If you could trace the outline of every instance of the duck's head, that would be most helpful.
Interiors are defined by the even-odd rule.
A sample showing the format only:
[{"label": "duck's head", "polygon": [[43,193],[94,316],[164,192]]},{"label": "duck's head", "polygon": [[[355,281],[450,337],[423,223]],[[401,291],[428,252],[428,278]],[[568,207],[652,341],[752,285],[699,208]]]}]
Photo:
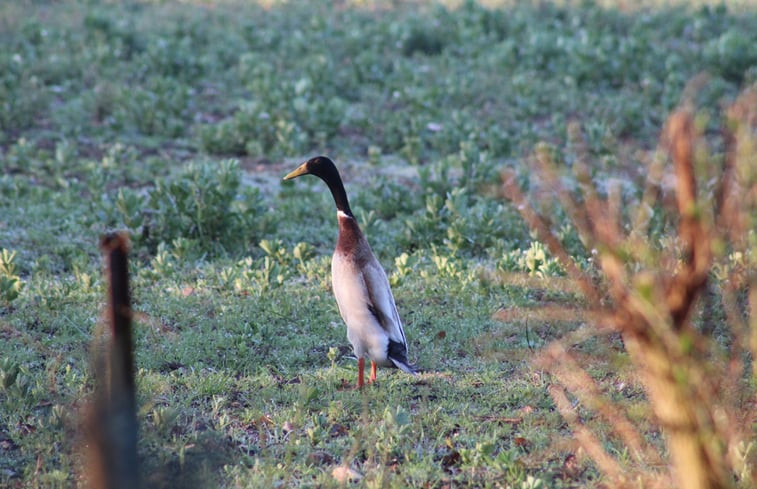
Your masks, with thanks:
[{"label": "duck's head", "polygon": [[324,180],[327,184],[332,181],[341,180],[336,167],[332,160],[324,156],[317,156],[306,161],[284,177],[284,180],[289,180],[299,176],[308,174],[317,176]]},{"label": "duck's head", "polygon": [[338,209],[344,212],[348,215],[352,215],[342,181],[338,171],[332,160],[324,156],[318,156],[308,160],[286,175],[283,179],[290,180],[300,176],[309,174],[319,177],[327,184],[331,191]]}]

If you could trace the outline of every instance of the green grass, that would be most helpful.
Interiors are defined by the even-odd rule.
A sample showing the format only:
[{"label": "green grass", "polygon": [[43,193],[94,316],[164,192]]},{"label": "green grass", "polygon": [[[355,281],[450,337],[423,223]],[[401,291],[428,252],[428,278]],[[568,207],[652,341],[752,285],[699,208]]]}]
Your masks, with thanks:
[{"label": "green grass", "polygon": [[[488,9],[468,1],[458,7],[398,2],[393,8],[358,2],[294,2],[267,8],[244,2],[23,2],[0,5],[0,248],[6,250],[0,266],[0,487],[71,487],[83,471],[76,419],[92,389],[89,352],[105,297],[97,237],[107,230],[126,227],[131,233],[142,458],[145,480],[153,487],[333,487],[332,467],[343,462],[364,475],[363,487],[597,487],[602,476],[573,443],[546,390],[551,379],[528,363],[538,348],[576,326],[576,322],[496,321],[496,310],[533,307],[544,302],[574,304],[581,299],[544,285],[536,288],[490,281],[482,270],[520,272],[548,278],[561,273],[510,207],[492,191],[502,169],[510,166],[529,183],[528,158],[536,144],[547,143],[560,161],[572,164],[567,124],[575,120],[583,126],[596,178],[621,175],[632,193],[637,190],[639,153],[653,149],[668,112],[679,103],[689,79],[704,71],[710,78],[692,97],[699,110],[712,114],[709,127],[718,129],[717,108],[757,78],[757,5],[661,7],[650,1],[628,12],[583,1],[566,5],[538,2]],[[330,154],[341,168],[356,214],[390,276],[410,344],[410,357],[428,371],[417,378],[380,370],[378,385],[355,393],[356,368],[330,288],[329,258],[336,236],[333,201],[320,180],[278,183],[297,163],[314,154]],[[661,443],[642,406],[643,395],[623,356],[599,341],[595,349],[605,354],[593,373],[618,401],[635,408],[650,443]],[[568,249],[581,257],[580,242],[572,229],[559,232]],[[567,474],[562,463],[569,454],[579,455],[581,472]],[[610,454],[624,450],[609,438]]]}]

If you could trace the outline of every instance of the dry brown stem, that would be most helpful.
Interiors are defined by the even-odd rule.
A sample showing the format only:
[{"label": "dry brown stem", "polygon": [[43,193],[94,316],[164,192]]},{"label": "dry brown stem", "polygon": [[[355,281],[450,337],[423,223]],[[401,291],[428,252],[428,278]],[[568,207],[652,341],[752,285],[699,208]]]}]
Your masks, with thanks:
[{"label": "dry brown stem", "polygon": [[600,442],[590,429],[586,428],[568,399],[563,388],[557,385],[553,385],[549,387],[549,392],[554,401],[559,412],[568,423],[576,438],[581,446],[595,462],[599,469],[617,486],[624,486],[628,482],[621,467],[614,458],[605,451]]},{"label": "dry brown stem", "polygon": [[534,210],[515,182],[515,175],[511,173],[503,173],[503,189],[505,197],[514,203],[529,226],[536,231],[539,237],[556,257],[567,271],[569,276],[577,283],[588,300],[593,303],[598,303],[600,298],[594,285],[588,276],[580,270],[541,216]]},{"label": "dry brown stem", "polygon": [[540,356],[538,364],[554,374],[561,384],[565,386],[589,409],[596,412],[609,422],[610,426],[635,456],[640,458],[646,463],[661,464],[660,457],[645,445],[640,435],[622,411],[605,397],[597,384],[580,366],[568,352],[562,342],[553,342],[546,348],[544,355]]},{"label": "dry brown stem", "polygon": [[[624,201],[618,187],[609,185],[603,198],[592,184],[580,131],[571,126],[571,140],[580,153],[573,170],[581,193],[577,198],[568,188],[546,149],[540,149],[534,158],[542,184],[548,186],[574,223],[584,242],[596,250],[596,261],[606,280],[594,281],[576,265],[551,230],[548,221],[533,209],[510,175],[504,178],[504,194],[514,203],[526,221],[579,286],[593,310],[580,312],[581,317],[621,332],[627,352],[640,375],[655,416],[665,434],[673,473],[678,486],[687,489],[722,489],[733,487],[735,470],[744,481],[752,480],[738,447],[755,417],[735,400],[746,367],[738,355],[748,350],[757,359],[757,324],[755,320],[757,274],[754,269],[755,229],[757,225],[757,88],[744,94],[729,112],[731,124],[726,131],[726,162],[714,207],[698,195],[695,160],[702,157],[703,140],[691,111],[683,108],[671,115],[664,132],[663,145],[670,157],[676,185],[672,211],[679,218],[676,237],[659,250],[649,244],[649,214],[658,201],[664,172],[661,158],[652,161],[643,195],[630,222],[630,232],[624,232]],[[597,384],[568,351],[576,338],[571,334],[547,347],[537,362],[578,398],[582,406],[608,421],[619,438],[646,464],[659,462],[660,457],[650,449],[622,411],[608,401]],[[734,335],[733,348],[726,362],[713,342],[691,326],[698,296],[705,290],[717,253],[730,246],[741,254],[725,262],[728,281],[722,289],[724,310]],[[558,409],[571,426],[577,439],[611,481],[655,480],[617,462],[603,449],[597,437],[581,422],[561,387],[549,389]],[[743,316],[737,295],[746,287],[751,288],[749,296],[752,311]],[[741,258],[746,269],[734,262]]]},{"label": "dry brown stem", "polygon": [[676,179],[676,199],[680,217],[679,230],[679,238],[683,245],[684,260],[682,270],[674,276],[667,292],[668,308],[673,319],[674,328],[679,329],[684,327],[695,297],[705,285],[712,260],[710,235],[697,203],[696,179],[694,173],[694,146],[696,139],[693,127],[693,116],[685,110],[672,114],[668,124],[668,133]]}]

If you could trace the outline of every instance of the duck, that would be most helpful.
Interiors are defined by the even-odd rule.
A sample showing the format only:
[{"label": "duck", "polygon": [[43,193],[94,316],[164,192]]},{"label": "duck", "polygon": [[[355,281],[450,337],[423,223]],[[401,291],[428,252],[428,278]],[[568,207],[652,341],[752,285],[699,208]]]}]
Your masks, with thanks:
[{"label": "duck", "polygon": [[290,180],[303,175],[314,175],[324,181],[330,190],[335,202],[338,225],[338,237],[331,265],[333,291],[340,314],[347,328],[347,337],[358,360],[358,370],[357,389],[364,387],[364,371],[366,357],[370,362],[369,384],[376,381],[377,367],[397,368],[409,374],[416,375],[418,369],[408,361],[407,340],[386,273],[374,254],[351,209],[342,179],[333,161],[325,156],[317,156],[306,161],[285,176],[283,180]]}]

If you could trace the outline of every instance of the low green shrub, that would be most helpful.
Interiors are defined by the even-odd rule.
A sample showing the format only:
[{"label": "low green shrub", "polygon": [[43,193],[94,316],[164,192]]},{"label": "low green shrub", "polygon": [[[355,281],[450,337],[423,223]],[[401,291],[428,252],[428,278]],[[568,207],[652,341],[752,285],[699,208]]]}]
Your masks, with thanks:
[{"label": "low green shrub", "polygon": [[0,300],[5,304],[9,304],[15,300],[19,295],[24,285],[18,273],[15,262],[16,252],[9,250],[3,248],[0,252]]},{"label": "low green shrub", "polygon": [[249,244],[255,242],[266,228],[269,220],[262,207],[262,199],[258,190],[241,185],[241,171],[236,160],[228,160],[217,163],[190,163],[176,175],[158,180],[153,188],[145,193],[127,188],[120,189],[114,203],[116,213],[120,220],[136,237],[137,242],[153,250],[161,243],[169,243],[180,238],[195,240],[201,249],[215,253],[222,252],[242,253]]}]

